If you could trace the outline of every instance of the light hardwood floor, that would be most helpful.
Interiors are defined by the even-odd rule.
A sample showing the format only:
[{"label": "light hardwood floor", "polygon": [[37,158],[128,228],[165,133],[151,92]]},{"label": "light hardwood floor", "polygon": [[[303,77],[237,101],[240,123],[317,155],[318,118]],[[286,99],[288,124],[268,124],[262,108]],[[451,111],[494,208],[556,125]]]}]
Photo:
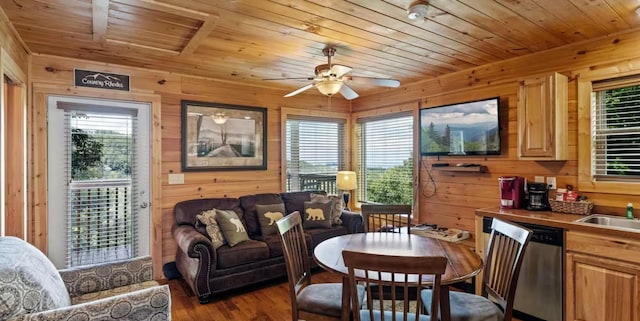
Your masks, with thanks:
[{"label": "light hardwood floor", "polygon": [[[187,285],[179,280],[170,280],[166,282],[170,286],[172,301],[172,320],[181,321],[227,320],[232,321],[282,321],[291,320],[291,312],[288,285],[286,277],[276,281],[224,295],[206,304],[200,304],[195,296],[191,295]],[[341,282],[341,276],[327,272],[314,273],[312,278],[314,283],[331,282]]]},{"label": "light hardwood floor", "polygon": [[[279,280],[258,286],[226,294],[206,304],[200,304],[195,296],[191,295],[187,285],[179,280],[171,280],[167,282],[170,286],[172,301],[172,320],[183,321],[223,320],[236,321],[278,321],[291,320],[291,311],[288,285],[286,277]],[[313,282],[341,282],[340,276],[326,272],[320,272],[313,275]]]}]

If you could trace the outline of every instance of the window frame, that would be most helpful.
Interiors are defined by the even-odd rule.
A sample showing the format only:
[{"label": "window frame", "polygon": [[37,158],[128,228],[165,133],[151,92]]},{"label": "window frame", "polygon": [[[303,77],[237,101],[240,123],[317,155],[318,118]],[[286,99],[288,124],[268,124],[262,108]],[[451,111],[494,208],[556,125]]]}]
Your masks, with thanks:
[{"label": "window frame", "polygon": [[[591,98],[593,90],[593,82],[603,80],[620,78],[638,73],[634,73],[615,75],[609,77],[579,78],[577,82],[578,136],[578,190],[585,192],[593,192],[611,194],[640,195],[640,182],[634,182],[627,180],[596,180],[592,174],[592,158],[593,147],[591,121]],[[625,84],[622,80],[619,86],[631,85],[632,83]],[[640,75],[638,75],[637,82],[633,82],[640,84]]]},{"label": "window frame", "polygon": [[[413,204],[411,204],[414,210],[413,216],[413,220],[419,220],[419,215],[418,211],[420,202],[419,197],[419,183],[420,179],[419,174],[419,165],[421,161],[421,157],[419,153],[419,141],[418,137],[419,131],[419,116],[420,102],[408,102],[403,104],[391,106],[374,110],[370,110],[352,113],[352,142],[353,150],[352,154],[353,164],[356,173],[361,173],[361,165],[358,159],[359,147],[360,149],[356,135],[357,124],[369,120],[378,120],[392,117],[413,116],[413,168],[412,172],[413,182]],[[355,198],[356,209],[360,209],[361,201],[359,198],[362,178],[358,175],[358,189],[354,192]]]},{"label": "window frame", "polygon": [[344,159],[344,169],[337,169],[340,170],[350,170],[352,167],[352,155],[350,154],[352,143],[351,135],[352,131],[351,122],[351,115],[348,113],[321,111],[286,107],[282,107],[281,110],[281,164],[282,169],[280,174],[281,178],[281,191],[285,193],[287,184],[287,139],[286,141],[287,120],[291,118],[298,120],[320,121],[325,120],[336,120],[344,123],[344,135],[343,139],[344,143],[344,147],[342,153],[342,159]]}]

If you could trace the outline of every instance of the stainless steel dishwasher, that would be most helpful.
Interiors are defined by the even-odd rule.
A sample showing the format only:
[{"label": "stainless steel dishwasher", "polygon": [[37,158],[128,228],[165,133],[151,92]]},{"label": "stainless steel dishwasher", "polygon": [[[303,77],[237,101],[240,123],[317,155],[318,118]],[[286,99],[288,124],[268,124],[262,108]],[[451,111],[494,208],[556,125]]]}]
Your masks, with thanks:
[{"label": "stainless steel dishwasher", "polygon": [[[514,317],[526,321],[563,321],[563,290],[564,252],[563,248],[564,244],[563,230],[558,228],[522,223],[515,223],[533,230],[533,235],[526,251],[518,282],[514,304]],[[491,230],[492,218],[487,217],[483,218],[483,230],[484,244],[486,248]]]}]

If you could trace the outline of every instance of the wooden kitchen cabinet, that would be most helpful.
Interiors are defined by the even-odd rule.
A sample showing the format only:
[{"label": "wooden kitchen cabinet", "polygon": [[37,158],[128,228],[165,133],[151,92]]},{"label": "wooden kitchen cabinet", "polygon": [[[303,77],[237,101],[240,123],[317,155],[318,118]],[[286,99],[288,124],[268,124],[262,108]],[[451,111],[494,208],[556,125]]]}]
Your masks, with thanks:
[{"label": "wooden kitchen cabinet", "polygon": [[557,73],[530,77],[521,81],[518,96],[518,155],[520,159],[533,160],[568,160],[568,81],[567,76]]},{"label": "wooden kitchen cabinet", "polygon": [[579,232],[567,231],[566,236],[566,283],[565,320],[574,321],[640,321],[640,255],[640,242],[636,240]]}]

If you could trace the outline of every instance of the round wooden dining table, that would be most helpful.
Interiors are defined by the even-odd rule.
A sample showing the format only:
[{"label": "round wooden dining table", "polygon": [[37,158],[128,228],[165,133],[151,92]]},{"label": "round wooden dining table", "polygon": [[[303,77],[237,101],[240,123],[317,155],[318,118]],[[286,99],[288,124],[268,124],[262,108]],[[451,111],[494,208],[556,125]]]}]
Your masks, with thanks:
[{"label": "round wooden dining table", "polygon": [[478,274],[483,266],[482,258],[468,247],[460,244],[413,234],[391,233],[375,233],[362,233],[350,234],[334,237],[326,240],[317,245],[314,250],[314,258],[321,267],[328,271],[341,274],[343,278],[342,320],[349,320],[350,316],[349,301],[348,270],[344,264],[342,256],[342,250],[348,250],[381,255],[410,256],[445,256],[448,260],[447,268],[441,279],[442,285],[440,298],[441,312],[441,321],[450,321],[449,298],[449,285],[468,279]]}]

